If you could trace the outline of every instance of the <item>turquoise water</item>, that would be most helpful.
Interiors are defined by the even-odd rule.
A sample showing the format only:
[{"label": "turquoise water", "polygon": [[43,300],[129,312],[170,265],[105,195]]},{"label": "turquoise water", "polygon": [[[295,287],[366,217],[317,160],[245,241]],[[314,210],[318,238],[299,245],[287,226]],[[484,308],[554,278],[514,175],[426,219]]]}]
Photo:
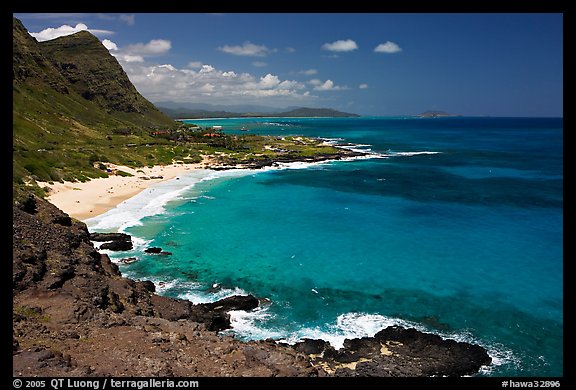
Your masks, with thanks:
[{"label": "turquoise water", "polygon": [[[276,338],[291,342],[303,337],[324,338],[339,347],[345,338],[372,335],[389,324],[399,324],[486,346],[495,362],[479,374],[495,376],[562,376],[563,344],[562,227],[563,223],[562,120],[529,118],[357,118],[349,119],[249,118],[239,119],[192,121],[202,126],[222,125],[227,132],[238,133],[242,126],[261,134],[320,136],[359,144],[375,158],[255,171],[244,170],[217,172],[202,170],[150,188],[109,213],[86,222],[93,231],[123,230],[135,236],[136,250],[111,256],[116,259],[135,255],[140,261],[120,267],[123,273],[133,278],[154,280],[163,294],[200,302],[211,301],[236,293],[250,293],[267,300],[253,313],[234,312],[232,333],[243,339]],[[150,244],[174,253],[170,256],[144,255],[141,250]]]}]

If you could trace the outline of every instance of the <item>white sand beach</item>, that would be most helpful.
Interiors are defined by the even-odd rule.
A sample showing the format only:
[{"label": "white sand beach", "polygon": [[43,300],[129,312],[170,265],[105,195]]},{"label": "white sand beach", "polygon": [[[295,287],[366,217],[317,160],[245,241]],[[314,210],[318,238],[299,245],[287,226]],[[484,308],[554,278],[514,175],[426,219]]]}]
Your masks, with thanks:
[{"label": "white sand beach", "polygon": [[67,182],[50,184],[46,182],[38,182],[39,186],[46,187],[50,189],[47,199],[72,217],[81,220],[85,220],[104,213],[125,200],[132,197],[152,185],[159,182],[173,179],[191,170],[203,168],[207,162],[206,158],[203,162],[195,164],[175,164],[164,166],[144,167],[136,169],[125,166],[120,166],[112,164],[108,164],[112,170],[117,169],[134,175],[129,177],[116,175],[111,175],[107,178],[99,178],[84,182]]}]

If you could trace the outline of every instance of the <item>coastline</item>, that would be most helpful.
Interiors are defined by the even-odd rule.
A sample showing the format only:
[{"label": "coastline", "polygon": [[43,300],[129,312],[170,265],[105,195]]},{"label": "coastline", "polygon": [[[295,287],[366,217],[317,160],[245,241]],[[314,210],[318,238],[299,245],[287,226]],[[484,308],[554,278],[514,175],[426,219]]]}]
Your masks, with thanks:
[{"label": "coastline", "polygon": [[[218,156],[204,155],[201,162],[192,164],[176,163],[169,165],[157,165],[150,167],[140,167],[136,169],[125,166],[106,163],[109,168],[126,172],[133,176],[110,175],[106,178],[97,178],[84,182],[55,182],[51,184],[47,182],[38,182],[39,187],[48,188],[47,200],[72,217],[82,221],[96,217],[116,207],[124,201],[133,197],[154,184],[174,179],[181,175],[194,170],[209,169],[214,171],[236,169],[259,169],[269,166],[281,167],[293,163],[310,164],[330,161],[345,160],[361,158],[373,158],[379,155],[360,151],[352,147],[333,145],[347,153],[336,155],[321,155],[312,157],[296,158],[289,157],[270,159],[266,159],[261,162],[240,163],[233,165],[228,165],[218,160]],[[332,145],[331,141],[325,141],[325,145]]]},{"label": "coastline", "polygon": [[136,195],[154,184],[174,179],[180,175],[193,170],[204,168],[209,159],[205,157],[203,162],[192,164],[184,164],[160,165],[135,169],[124,166],[110,164],[112,168],[121,170],[134,176],[127,176],[111,175],[106,178],[98,178],[85,182],[68,182],[51,184],[44,182],[38,182],[39,186],[49,188],[49,194],[46,199],[72,217],[82,221],[102,214],[114,208],[124,201]]}]

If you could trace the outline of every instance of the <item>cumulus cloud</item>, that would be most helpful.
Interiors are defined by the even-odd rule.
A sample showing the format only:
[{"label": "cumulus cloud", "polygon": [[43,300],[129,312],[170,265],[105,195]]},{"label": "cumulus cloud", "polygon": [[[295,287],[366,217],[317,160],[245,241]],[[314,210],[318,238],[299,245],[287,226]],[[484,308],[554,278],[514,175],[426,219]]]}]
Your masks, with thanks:
[{"label": "cumulus cloud", "polygon": [[112,41],[107,39],[104,39],[102,42],[102,43],[108,50],[112,50],[114,51],[118,50],[117,44]]},{"label": "cumulus cloud", "polygon": [[352,51],[358,49],[358,46],[355,41],[351,40],[352,39],[349,39],[345,40],[338,40],[334,42],[330,43],[326,43],[322,45],[322,49],[329,51],[336,52],[347,52]]},{"label": "cumulus cloud", "polygon": [[97,36],[105,36],[114,34],[114,32],[108,30],[90,29],[86,24],[82,23],[77,23],[74,27],[67,25],[63,25],[59,27],[55,28],[47,28],[37,33],[31,32],[30,31],[30,35],[37,39],[39,42],[51,40],[56,38],[73,34],[82,31],[88,31],[93,34]]},{"label": "cumulus cloud", "polygon": [[111,52],[119,61],[130,62],[144,62],[146,57],[151,57],[166,54],[171,48],[171,41],[162,39],[155,39],[145,43],[139,43],[126,46],[127,47],[118,48],[114,42],[107,40],[103,41],[104,46],[108,48]]},{"label": "cumulus cloud", "polygon": [[140,55],[144,57],[149,56],[161,55],[167,53],[171,48],[171,41],[162,39],[154,39],[145,44],[141,43],[134,44],[126,46],[123,50],[129,53],[134,54]]},{"label": "cumulus cloud", "polygon": [[254,61],[253,63],[252,61],[252,65],[256,67],[266,67],[268,64],[266,62],[258,61]]},{"label": "cumulus cloud", "polygon": [[364,83],[362,84],[360,84],[359,87],[361,89],[365,89],[369,88],[368,84]]},{"label": "cumulus cloud", "polygon": [[319,72],[315,69],[305,69],[307,70],[302,70],[298,72],[299,74],[310,75],[314,75],[318,73]]},{"label": "cumulus cloud", "polygon": [[141,93],[152,101],[162,101],[171,100],[180,102],[184,101],[193,102],[212,102],[220,104],[237,102],[241,98],[244,102],[262,103],[261,98],[271,98],[271,100],[266,100],[266,104],[303,104],[317,98],[308,92],[305,84],[294,80],[283,80],[277,75],[268,73],[260,77],[247,73],[238,73],[231,70],[223,71],[211,65],[195,63],[192,65],[201,65],[201,68],[190,66],[180,69],[168,64],[161,65],[144,62],[125,61],[123,58],[119,60],[130,79]]},{"label": "cumulus cloud", "polygon": [[316,86],[315,85],[314,90],[319,91],[327,91],[340,90],[347,89],[346,87],[338,86],[335,85],[333,81],[328,79],[323,83],[320,82],[318,85],[317,80],[312,80]]},{"label": "cumulus cloud", "polygon": [[201,69],[200,69],[199,73],[210,73],[216,70],[215,69],[213,66],[209,65],[202,65]]},{"label": "cumulus cloud", "polygon": [[386,41],[385,43],[382,43],[377,46],[374,50],[374,52],[381,53],[386,53],[390,54],[395,53],[402,51],[398,44],[395,43],[390,41]]},{"label": "cumulus cloud", "polygon": [[246,42],[242,45],[233,46],[229,45],[222,46],[217,49],[225,53],[241,56],[247,56],[264,57],[273,52],[277,50],[273,49],[269,49],[263,45],[257,45],[250,42]]}]

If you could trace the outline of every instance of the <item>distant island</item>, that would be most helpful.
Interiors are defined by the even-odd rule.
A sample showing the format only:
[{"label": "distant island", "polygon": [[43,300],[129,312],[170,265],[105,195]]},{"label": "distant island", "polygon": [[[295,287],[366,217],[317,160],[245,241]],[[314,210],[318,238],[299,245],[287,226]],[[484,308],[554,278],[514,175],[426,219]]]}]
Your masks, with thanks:
[{"label": "distant island", "polygon": [[168,108],[159,106],[158,109],[171,118],[175,119],[216,118],[227,118],[250,117],[336,117],[340,118],[345,117],[361,117],[358,114],[342,112],[329,108],[309,108],[303,107],[292,109],[287,111],[273,112],[233,112],[218,110],[192,109],[182,108]]},{"label": "distant island", "polygon": [[416,117],[425,118],[450,117],[461,116],[459,115],[452,114],[442,111],[434,111],[428,110],[430,111],[425,111],[419,114],[415,115]]}]

